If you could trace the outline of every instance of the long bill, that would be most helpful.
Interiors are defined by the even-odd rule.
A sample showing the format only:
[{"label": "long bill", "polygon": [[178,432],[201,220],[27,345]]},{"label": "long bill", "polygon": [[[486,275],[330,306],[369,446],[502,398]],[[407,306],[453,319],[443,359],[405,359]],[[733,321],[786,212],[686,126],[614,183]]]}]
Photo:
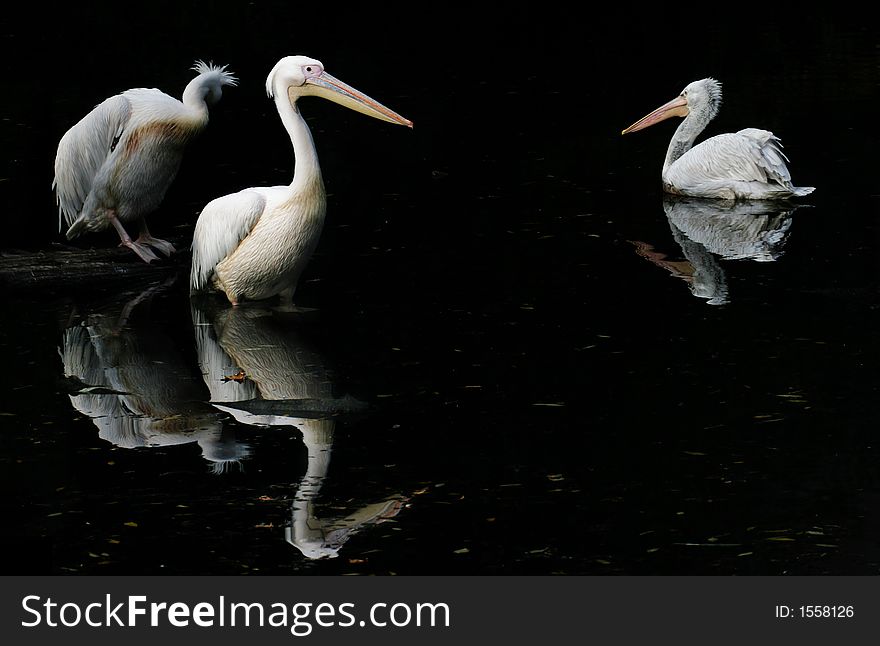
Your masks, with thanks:
[{"label": "long bill", "polygon": [[689,114],[689,110],[686,97],[679,96],[658,108],[622,131],[621,134],[625,134],[643,129],[674,116],[684,117]]},{"label": "long bill", "polygon": [[322,97],[361,113],[381,120],[413,128],[412,122],[373,99],[325,72],[319,76],[307,79],[301,94]]}]

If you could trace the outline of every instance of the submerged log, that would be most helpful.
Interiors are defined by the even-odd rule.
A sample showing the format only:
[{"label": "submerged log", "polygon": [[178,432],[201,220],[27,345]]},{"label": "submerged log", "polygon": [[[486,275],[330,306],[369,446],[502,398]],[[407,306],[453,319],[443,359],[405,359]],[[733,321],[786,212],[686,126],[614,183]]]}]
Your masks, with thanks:
[{"label": "submerged log", "polygon": [[190,262],[190,252],[187,240],[170,240],[179,251],[170,257],[147,264],[128,249],[119,247],[83,249],[54,243],[49,249],[36,251],[23,251],[5,250],[0,253],[0,286],[6,290],[32,290],[37,289],[76,291],[108,286],[134,280],[162,278],[187,270]]}]

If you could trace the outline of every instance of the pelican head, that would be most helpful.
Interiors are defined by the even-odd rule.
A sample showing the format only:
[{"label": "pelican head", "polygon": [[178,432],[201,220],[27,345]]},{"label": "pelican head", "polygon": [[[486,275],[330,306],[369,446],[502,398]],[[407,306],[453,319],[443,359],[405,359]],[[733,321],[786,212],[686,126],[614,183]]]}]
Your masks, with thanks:
[{"label": "pelican head", "polygon": [[182,100],[187,105],[198,106],[202,100],[208,106],[213,106],[221,99],[224,86],[237,86],[238,80],[231,72],[227,71],[227,65],[220,66],[198,60],[191,69],[199,74],[185,88]]},{"label": "pelican head", "polygon": [[715,117],[722,102],[721,84],[713,78],[707,78],[688,84],[677,97],[663,105],[622,131],[621,135],[643,129],[660,122],[671,117],[685,117],[693,112],[704,115],[705,123]]},{"label": "pelican head", "polygon": [[292,105],[301,96],[318,96],[332,101],[356,111],[381,120],[412,127],[412,122],[359,91],[328,74],[321,62],[311,58],[297,55],[282,58],[273,68],[267,78],[266,89],[270,98],[275,98],[277,93],[286,91]]}]

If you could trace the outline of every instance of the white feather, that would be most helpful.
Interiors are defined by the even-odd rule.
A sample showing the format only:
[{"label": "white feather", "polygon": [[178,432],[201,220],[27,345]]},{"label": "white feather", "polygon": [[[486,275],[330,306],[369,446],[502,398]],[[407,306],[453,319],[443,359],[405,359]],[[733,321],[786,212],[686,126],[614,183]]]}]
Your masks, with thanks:
[{"label": "white feather", "polygon": [[[739,134],[728,133],[713,137],[699,144],[684,154],[669,167],[664,176],[664,181],[677,189],[684,194],[705,197],[720,197],[719,193],[729,186],[744,184],[751,182],[767,182],[769,169],[760,150],[760,146],[756,140]],[[724,197],[735,198],[736,194]],[[775,175],[780,176],[777,170]]]},{"label": "white feather", "polygon": [[118,140],[130,118],[131,112],[131,103],[124,95],[117,95],[107,99],[97,106],[63,136],[59,143],[54,166],[55,174],[53,184],[59,209],[59,231],[63,230],[65,223],[69,227],[80,213],[87,198],[92,189],[98,172],[113,152],[113,143]]},{"label": "white feather", "polygon": [[779,140],[771,132],[755,129],[747,129],[736,133],[721,134],[706,140],[685,153],[669,167],[664,175],[664,182],[681,194],[697,197],[764,199],[809,194],[814,188],[797,188],[792,183],[790,173],[785,163],[787,159],[780,149]]},{"label": "white feather", "polygon": [[292,143],[296,162],[293,180],[289,186],[251,189],[215,200],[206,206],[198,220],[193,239],[193,264],[190,283],[191,292],[202,290],[211,285],[224,292],[231,303],[236,306],[242,299],[257,300],[281,295],[285,306],[292,306],[292,297],[300,276],[317,244],[323,225],[326,208],[325,192],[316,150],[309,129],[296,104],[301,96],[323,96],[350,108],[380,119],[410,126],[410,122],[325,72],[320,62],[302,55],[281,58],[267,77],[266,88],[268,95],[274,99],[279,115]]},{"label": "white feather", "polygon": [[179,167],[186,144],[206,126],[208,119],[208,104],[220,99],[223,85],[236,85],[236,79],[223,68],[197,63],[198,76],[187,85],[180,101],[156,89],[135,88],[105,100],[70,129],[61,139],[56,156],[54,186],[59,209],[59,229],[68,224],[68,239],[87,231],[99,231],[111,225],[110,217],[116,217],[121,222],[139,221],[159,206]]},{"label": "white feather", "polygon": [[238,80],[232,73],[227,71],[228,65],[219,66],[213,64],[213,62],[206,63],[198,59],[191,69],[197,72],[200,76],[204,77],[207,83],[211,83],[217,87],[222,87],[223,85],[238,86]]},{"label": "white feather", "polygon": [[257,224],[266,206],[266,198],[255,189],[247,189],[242,191],[215,199],[206,205],[199,217],[194,231],[192,247],[192,263],[190,283],[191,291],[202,291],[208,287],[209,280],[217,264],[234,252],[241,242]]},{"label": "white feather", "polygon": [[806,195],[814,191],[814,187],[797,187],[793,184],[779,140],[769,131],[751,128],[712,137],[693,147],[695,140],[717,113],[721,102],[721,86],[715,79],[707,78],[689,84],[677,98],[662,106],[625,130],[624,134],[642,129],[672,116],[685,116],[670,141],[662,173],[664,188],[667,192],[686,196],[728,199],[777,199]]}]

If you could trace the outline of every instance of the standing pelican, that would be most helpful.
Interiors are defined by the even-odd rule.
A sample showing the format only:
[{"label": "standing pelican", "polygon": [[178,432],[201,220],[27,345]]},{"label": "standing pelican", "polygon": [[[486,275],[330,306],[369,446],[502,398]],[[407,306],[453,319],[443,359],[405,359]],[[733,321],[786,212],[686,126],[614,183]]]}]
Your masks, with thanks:
[{"label": "standing pelican", "polygon": [[715,136],[692,148],[694,140],[717,114],[721,101],[721,84],[713,78],[707,78],[688,84],[678,97],[658,108],[624,130],[622,134],[638,131],[673,116],[685,117],[675,132],[669,146],[662,172],[663,187],[666,192],[689,196],[728,199],[779,199],[806,195],[814,191],[814,187],[794,187],[786,164],[787,158],[782,152],[778,138],[768,131],[751,128]]},{"label": "standing pelican", "polygon": [[190,285],[192,293],[212,286],[224,292],[231,303],[236,306],[243,299],[265,299],[280,293],[285,304],[290,306],[298,280],[316,245],[323,226],[326,207],[324,187],[316,151],[309,129],[296,103],[302,96],[320,96],[377,119],[412,127],[412,122],[326,73],[320,61],[302,56],[290,56],[281,59],[273,68],[266,81],[267,94],[272,98],[292,142],[295,158],[295,171],[291,185],[248,189],[216,199],[206,205],[197,222],[192,246],[193,254]]},{"label": "standing pelican", "polygon": [[[221,99],[223,85],[237,85],[237,79],[225,69],[198,61],[192,69],[199,74],[185,87],[181,102],[156,89],[132,89],[106,99],[69,130],[60,140],[55,161],[55,176],[53,184],[59,208],[59,231],[68,226],[66,237],[71,240],[86,231],[101,231],[113,225],[121,239],[121,246],[127,246],[146,262],[157,259],[150,246],[169,256],[175,249],[169,242],[151,237],[143,217],[158,208],[178,170],[186,144],[204,129],[208,122],[208,107]],[[139,222],[140,236],[133,242],[122,223]]]}]

